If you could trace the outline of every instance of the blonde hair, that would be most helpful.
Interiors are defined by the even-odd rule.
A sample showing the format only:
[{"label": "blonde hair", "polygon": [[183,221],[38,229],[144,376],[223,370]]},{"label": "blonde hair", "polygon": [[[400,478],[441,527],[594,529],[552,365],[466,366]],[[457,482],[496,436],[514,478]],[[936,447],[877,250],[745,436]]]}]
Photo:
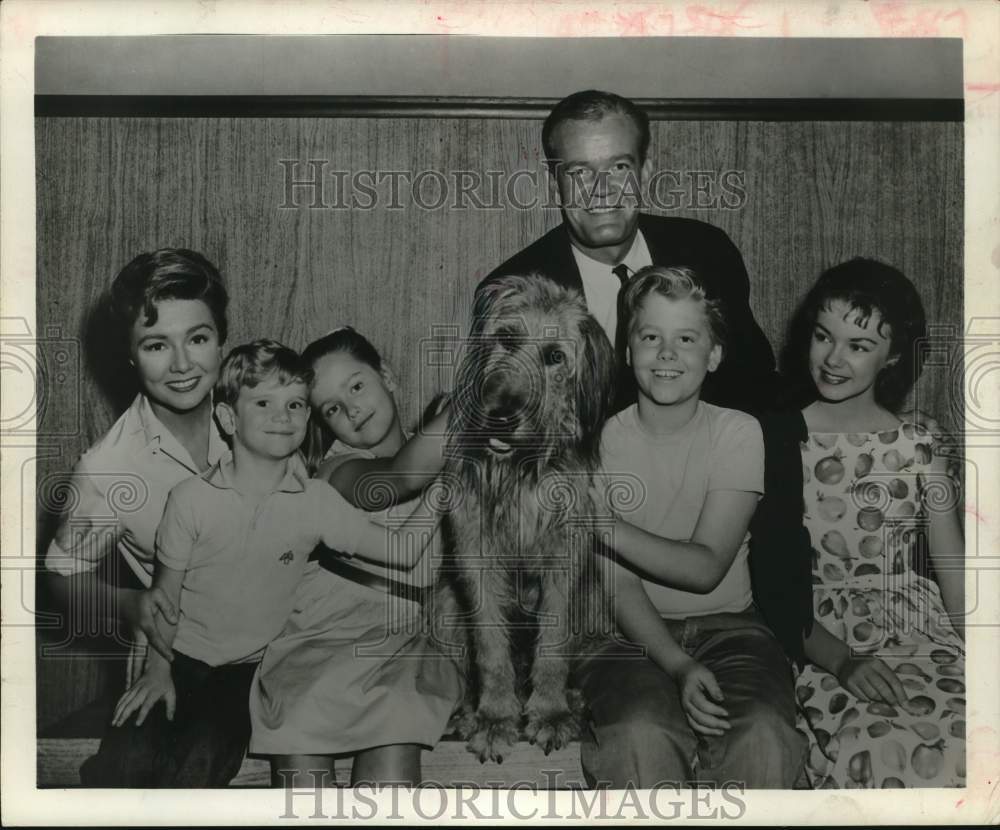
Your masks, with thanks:
[{"label": "blonde hair", "polygon": [[215,403],[223,403],[234,407],[243,388],[253,388],[276,373],[280,383],[284,385],[294,382],[311,383],[312,370],[301,361],[296,352],[276,341],[268,339],[260,339],[233,348],[222,362],[213,395]]},{"label": "blonde hair", "polygon": [[727,329],[720,300],[710,298],[702,280],[693,269],[683,266],[664,266],[652,265],[640,269],[621,290],[618,300],[618,347],[622,356],[634,327],[638,311],[647,297],[654,293],[671,300],[689,299],[702,303],[712,338],[715,344],[725,348]]}]

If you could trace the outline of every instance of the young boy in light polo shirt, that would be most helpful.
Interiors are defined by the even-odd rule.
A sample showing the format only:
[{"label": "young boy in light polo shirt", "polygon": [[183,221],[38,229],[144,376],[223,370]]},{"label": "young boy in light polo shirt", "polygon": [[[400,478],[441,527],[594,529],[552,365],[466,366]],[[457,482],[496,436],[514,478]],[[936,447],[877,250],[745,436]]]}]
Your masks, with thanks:
[{"label": "young boy in light polo shirt", "polygon": [[[160,591],[179,613],[159,624],[163,638],[174,647],[172,662],[152,652],[143,675],[119,700],[112,722],[120,739],[101,747],[108,787],[186,787],[227,785],[239,769],[249,738],[248,694],[254,671],[266,645],[280,632],[292,609],[294,593],[310,554],[318,543],[371,561],[411,568],[420,558],[432,527],[412,516],[397,532],[372,523],[365,513],[349,505],[327,482],[309,478],[298,454],[308,422],[307,371],[293,351],[271,340],[261,340],[234,348],[221,367],[215,394],[215,416],[232,445],[232,461],[220,461],[205,473],[181,483],[171,491],[157,534],[153,591]],[[135,726],[125,724],[137,712]]]}]

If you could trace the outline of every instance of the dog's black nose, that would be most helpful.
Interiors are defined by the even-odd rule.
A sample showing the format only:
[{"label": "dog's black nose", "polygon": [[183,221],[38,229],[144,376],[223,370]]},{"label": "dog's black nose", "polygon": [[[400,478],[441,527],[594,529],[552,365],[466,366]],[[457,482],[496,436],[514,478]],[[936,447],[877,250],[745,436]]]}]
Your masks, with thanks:
[{"label": "dog's black nose", "polygon": [[480,410],[486,421],[489,428],[502,431],[513,431],[524,413],[525,401],[513,389],[516,378],[508,372],[494,371],[486,377],[481,389]]},{"label": "dog's black nose", "polygon": [[486,407],[486,416],[489,426],[494,429],[502,431],[512,431],[517,427],[518,417],[522,408],[520,402],[505,398]]}]

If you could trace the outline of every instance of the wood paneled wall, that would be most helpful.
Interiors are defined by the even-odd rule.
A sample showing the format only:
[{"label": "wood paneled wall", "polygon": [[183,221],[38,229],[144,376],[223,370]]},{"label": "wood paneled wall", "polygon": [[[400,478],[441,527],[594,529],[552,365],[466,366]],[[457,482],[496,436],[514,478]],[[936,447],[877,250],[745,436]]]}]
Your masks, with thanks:
[{"label": "wood paneled wall", "polygon": [[[544,197],[539,121],[498,119],[38,118],[36,122],[38,236],[38,327],[56,326],[88,355],[76,380],[47,390],[42,439],[55,452],[39,461],[38,480],[70,468],[83,450],[105,431],[127,401],[127,379],[100,351],[102,328],[92,309],[118,269],[137,253],[168,245],[199,249],[221,268],[231,291],[230,343],[270,335],[296,348],[346,322],[370,336],[400,376],[403,414],[411,422],[448,377],[421,368],[421,342],[441,326],[466,330],[473,288],[485,273],[559,221],[556,209],[517,209],[501,192],[499,209],[475,206],[471,197],[433,209],[416,205],[402,186],[396,208],[389,204],[389,180],[378,187],[379,201],[372,209],[310,207],[314,194],[304,187],[294,191],[300,207],[287,207],[287,161],[299,161],[296,177],[311,178],[306,160],[326,160],[322,198],[329,206],[338,201],[333,171],[441,171],[454,192],[454,171],[467,170],[488,180],[486,171],[535,171],[540,186],[533,191],[523,173],[516,198]],[[698,208],[695,193],[680,194],[676,215],[700,218],[725,228],[742,252],[751,277],[753,309],[777,352],[791,310],[821,269],[855,255],[875,256],[901,268],[920,288],[931,324],[962,328],[962,125],[954,122],[654,122],[652,155],[658,168],[680,171],[678,191],[689,190],[693,171],[706,171],[715,184],[705,200],[720,194],[718,179],[725,171],[741,171],[746,200],[736,209]],[[48,723],[84,704],[105,686],[89,661],[40,661],[39,723]],[[947,372],[934,368],[919,383],[920,406],[956,427]],[[424,181],[424,204],[437,202],[439,179],[432,172]],[[52,521],[40,515],[39,544],[45,543]],[[485,184],[476,191],[482,203],[492,202]]]}]

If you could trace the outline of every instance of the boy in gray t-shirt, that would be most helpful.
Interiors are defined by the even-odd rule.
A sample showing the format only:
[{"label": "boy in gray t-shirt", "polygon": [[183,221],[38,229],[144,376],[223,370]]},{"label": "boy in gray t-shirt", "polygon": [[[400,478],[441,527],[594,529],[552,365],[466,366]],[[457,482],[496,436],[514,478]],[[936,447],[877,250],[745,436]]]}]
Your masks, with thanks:
[{"label": "boy in gray t-shirt", "polygon": [[576,677],[591,711],[593,731],[581,740],[581,758],[589,783],[646,788],[692,781],[738,782],[749,788],[791,788],[801,769],[806,744],[794,727],[795,711],[791,669],[781,647],[753,604],[748,563],[748,528],[764,485],[764,450],[759,423],[749,415],[700,401],[704,378],[721,363],[724,326],[720,308],[689,268],[652,266],[638,271],[619,297],[620,321],[628,343],[627,358],[638,387],[638,402],[609,420],[602,434],[602,461],[607,479],[640,482],[643,498],[616,526],[611,543],[619,555],[614,588],[616,626],[626,638],[644,649],[645,657],[617,642],[581,663]]}]

